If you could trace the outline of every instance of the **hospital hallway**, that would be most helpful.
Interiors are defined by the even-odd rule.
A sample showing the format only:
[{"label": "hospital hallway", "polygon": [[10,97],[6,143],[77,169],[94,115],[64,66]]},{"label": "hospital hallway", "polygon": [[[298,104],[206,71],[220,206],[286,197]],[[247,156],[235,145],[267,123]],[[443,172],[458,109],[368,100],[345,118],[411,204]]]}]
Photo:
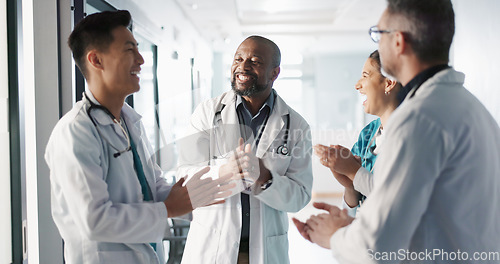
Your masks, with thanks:
[{"label": "hospital hallway", "polygon": [[[310,192],[313,198],[306,207],[296,213],[287,213],[290,264],[337,264],[330,251],[308,241],[299,234],[291,218],[306,221],[311,215],[323,212],[312,207],[312,202],[325,202],[341,207],[343,187],[308,146],[340,145],[350,149],[359,141],[362,130],[378,118],[375,112],[367,111],[366,106],[385,101],[369,99],[370,94],[359,87],[367,60],[379,47],[377,36],[391,37],[397,29],[377,28],[389,0],[4,0],[0,0],[0,264],[64,264],[71,244],[62,234],[81,235],[94,243],[120,244],[129,251],[128,244],[138,244],[154,256],[148,243],[160,243],[165,221],[173,221],[161,203],[167,200],[167,190],[189,172],[181,171],[189,158],[205,155],[202,166],[212,166],[211,175],[234,151],[230,136],[232,125],[244,124],[249,115],[223,112],[234,108],[215,102],[226,94],[234,95],[235,87],[258,87],[262,78],[270,78],[264,86],[274,94],[260,110],[266,109],[262,123],[250,122],[263,128],[255,141],[269,143],[267,149],[259,149],[262,159],[269,159],[269,176],[254,195],[276,186],[267,198],[255,198],[266,205],[262,214],[245,213],[241,204],[242,216],[269,216],[266,234],[254,241],[281,249],[265,252],[253,259],[284,259],[286,211],[298,210]],[[449,66],[465,75],[464,87],[487,109],[496,122],[500,124],[500,91],[497,77],[500,71],[500,0],[450,0],[453,6],[455,31],[449,54]],[[122,80],[130,81],[135,88],[122,92],[126,106],[142,126],[136,134],[130,132],[125,119],[119,121],[98,106],[89,107],[94,99],[100,104],[75,60],[68,39],[78,23],[97,13],[103,14],[126,13],[130,15],[127,26],[120,25],[127,44],[134,53],[133,67],[119,59],[107,78],[116,75],[109,81],[123,90]],[[109,225],[99,230],[81,224],[69,227],[70,232],[61,232],[57,212],[67,217],[71,207],[78,215],[67,222],[75,223],[100,210],[86,210],[87,206],[65,206],[57,198],[102,206],[121,204],[142,206],[154,181],[166,187],[158,189],[156,223],[142,214],[134,214],[121,222],[132,225],[119,226],[118,218],[95,216]],[[89,104],[84,119],[90,127],[74,129],[68,137],[52,135],[61,118],[85,103]],[[248,39],[268,39],[278,49],[272,49],[273,56],[262,64],[256,57],[241,59],[240,45]],[[183,231],[176,239],[184,244],[189,227],[196,231],[194,221],[190,223],[177,222]],[[207,217],[205,229],[197,228],[202,238],[221,221]],[[93,151],[82,155],[101,161],[82,160],[69,154],[87,148]],[[87,178],[98,183],[86,189],[98,193],[93,196],[82,195]],[[49,166],[46,158],[49,145],[58,155]],[[115,129],[104,130],[100,121],[109,118]],[[246,244],[246,237],[231,245],[241,251]],[[152,227],[148,237],[138,241],[146,226]],[[163,239],[167,259],[170,245],[166,235]],[[58,179],[76,181],[64,186],[57,184]],[[69,169],[82,165],[80,169],[54,172],[60,166]],[[117,186],[108,183],[110,171],[115,171],[113,181]],[[213,253],[204,242],[201,252]],[[280,124],[276,109],[284,109]],[[209,135],[209,144],[196,137]],[[235,215],[226,214],[236,228]],[[103,236],[98,239],[87,233],[93,231]],[[107,163],[108,169],[90,170]],[[240,70],[235,70],[242,65],[255,68]],[[119,231],[106,233],[110,226]],[[220,233],[233,235],[241,230]],[[121,230],[137,230],[133,235]],[[175,256],[180,259],[183,247]],[[238,130],[239,138],[247,134]],[[223,106],[208,110],[211,105]],[[127,241],[119,236],[128,234]],[[228,123],[227,116],[235,118]]]},{"label": "hospital hallway", "polygon": [[288,234],[289,242],[289,248],[290,264],[302,264],[306,263],[319,264],[336,264],[338,263],[333,257],[330,250],[322,248],[315,244],[311,243],[303,238],[298,231],[291,219],[293,216],[301,221],[306,221],[310,215],[324,213],[325,211],[318,210],[312,206],[313,202],[324,202],[329,204],[338,206],[340,209],[342,202],[340,194],[332,194],[325,197],[315,197],[313,193],[311,201],[305,208],[295,214],[289,213],[290,225]]}]

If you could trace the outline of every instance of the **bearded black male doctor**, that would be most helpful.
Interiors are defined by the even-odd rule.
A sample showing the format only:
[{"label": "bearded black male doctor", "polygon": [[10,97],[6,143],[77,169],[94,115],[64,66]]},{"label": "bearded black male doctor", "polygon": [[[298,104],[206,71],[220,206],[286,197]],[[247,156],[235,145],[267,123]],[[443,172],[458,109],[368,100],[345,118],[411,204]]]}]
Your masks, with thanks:
[{"label": "bearded black male doctor", "polygon": [[298,212],[311,200],[312,177],[311,156],[312,149],[310,129],[307,123],[301,116],[285,103],[273,88],[273,84],[280,72],[280,51],[276,44],[267,38],[256,36],[250,36],[241,43],[235,54],[232,65],[232,90],[200,104],[192,115],[190,129],[192,133],[190,139],[180,146],[180,165],[178,173],[191,175],[202,167],[210,165],[211,169],[207,175],[215,179],[222,175],[230,173],[241,176],[242,180],[236,195],[227,199],[225,203],[195,210],[184,253],[182,263],[196,264],[235,263],[267,263],[272,264],[289,263],[288,250],[288,221],[287,212]]}]

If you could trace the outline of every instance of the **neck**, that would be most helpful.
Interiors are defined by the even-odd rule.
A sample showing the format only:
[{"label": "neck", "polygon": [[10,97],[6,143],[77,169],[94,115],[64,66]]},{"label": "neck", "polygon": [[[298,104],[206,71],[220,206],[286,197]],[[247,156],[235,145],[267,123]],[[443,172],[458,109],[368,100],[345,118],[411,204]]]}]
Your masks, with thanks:
[{"label": "neck", "polygon": [[245,101],[247,107],[253,116],[255,116],[258,112],[269,96],[271,92],[270,88],[258,93],[251,96],[242,96]]},{"label": "neck", "polygon": [[120,120],[120,114],[126,97],[108,93],[103,89],[94,89],[89,84],[89,88],[92,93],[94,97],[102,106],[106,107],[117,120]]},{"label": "neck", "polygon": [[384,128],[387,121],[392,113],[397,107],[398,106],[394,103],[392,103],[388,105],[384,112],[380,115],[377,115],[380,117],[381,123],[382,128]]},{"label": "neck", "polygon": [[396,76],[398,81],[404,86],[408,84],[414,77],[425,70],[437,65],[446,64],[449,62],[445,61],[438,61],[426,63],[420,61],[415,57],[410,58],[412,59],[408,59],[407,63],[402,63],[407,67],[401,67],[403,68],[398,76]]}]

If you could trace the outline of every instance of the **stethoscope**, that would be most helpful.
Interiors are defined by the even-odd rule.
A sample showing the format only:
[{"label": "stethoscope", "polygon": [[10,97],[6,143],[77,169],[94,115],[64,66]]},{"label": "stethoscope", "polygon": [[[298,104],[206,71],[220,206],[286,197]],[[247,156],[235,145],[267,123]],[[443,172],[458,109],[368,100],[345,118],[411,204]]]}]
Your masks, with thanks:
[{"label": "stethoscope", "polygon": [[286,156],[288,156],[289,155],[288,140],[290,125],[290,116],[291,115],[287,114],[287,126],[285,131],[284,140],[284,144],[281,145],[277,148],[276,153],[279,154]]},{"label": "stethoscope", "polygon": [[[131,142],[128,134],[124,127],[122,126],[120,121],[118,121],[112,113],[105,107],[101,105],[98,105],[93,102],[90,99],[86,93],[85,91],[83,94],[90,105],[87,109],[87,113],[90,119],[96,128],[101,138],[108,144],[116,151],[118,151],[113,154],[114,159],[118,157],[123,153],[127,152],[131,150]],[[110,116],[114,123],[118,124],[120,127],[126,138],[128,146],[124,150],[120,150],[113,145],[101,132],[98,125],[97,124],[91,114],[92,109],[98,109],[103,111],[108,115]],[[126,127],[126,125],[125,121],[122,122],[124,123]]]},{"label": "stethoscope", "polygon": [[[276,153],[282,155],[287,156],[291,153],[289,153],[288,143],[289,137],[290,121],[290,117],[288,113],[287,115],[286,128],[284,138],[284,143],[281,145],[276,149]],[[220,154],[222,154],[221,150],[218,143],[217,130],[219,127],[219,122],[221,119],[221,113],[225,106],[223,104],[221,109],[215,113],[214,118],[214,127],[216,146],[219,153]],[[269,113],[260,129],[255,141],[254,144],[258,144],[267,124],[267,122],[271,113]],[[240,117],[238,113],[238,117],[240,120]],[[274,153],[274,150],[270,151]],[[221,157],[225,158],[225,156]]]}]

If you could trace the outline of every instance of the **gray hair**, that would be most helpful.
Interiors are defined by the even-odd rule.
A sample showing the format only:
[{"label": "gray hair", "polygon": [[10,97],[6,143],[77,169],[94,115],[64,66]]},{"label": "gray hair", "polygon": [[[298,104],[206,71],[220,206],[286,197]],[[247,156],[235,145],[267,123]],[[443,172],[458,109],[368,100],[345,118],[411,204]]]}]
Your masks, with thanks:
[{"label": "gray hair", "polygon": [[454,13],[451,0],[388,0],[388,7],[387,9],[392,21],[396,23],[390,25],[394,27],[397,25],[400,28],[394,28],[404,32],[405,40],[409,42],[416,56],[423,62],[431,63],[434,62],[449,62],[449,52],[455,30]]}]

